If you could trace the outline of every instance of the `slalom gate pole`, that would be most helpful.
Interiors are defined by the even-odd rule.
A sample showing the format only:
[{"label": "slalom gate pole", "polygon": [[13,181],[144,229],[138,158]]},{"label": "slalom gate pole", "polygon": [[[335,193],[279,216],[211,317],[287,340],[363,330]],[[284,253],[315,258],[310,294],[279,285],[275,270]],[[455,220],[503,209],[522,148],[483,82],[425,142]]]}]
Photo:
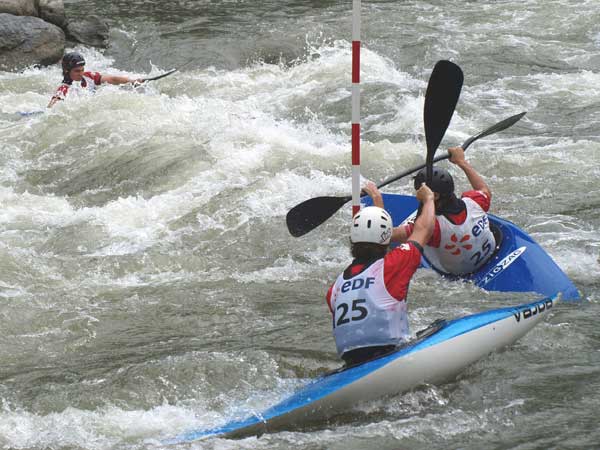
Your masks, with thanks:
[{"label": "slalom gate pole", "polygon": [[352,216],[356,215],[360,209],[360,111],[360,24],[360,18],[361,0],[353,0],[352,41],[352,134],[351,138],[352,146]]}]

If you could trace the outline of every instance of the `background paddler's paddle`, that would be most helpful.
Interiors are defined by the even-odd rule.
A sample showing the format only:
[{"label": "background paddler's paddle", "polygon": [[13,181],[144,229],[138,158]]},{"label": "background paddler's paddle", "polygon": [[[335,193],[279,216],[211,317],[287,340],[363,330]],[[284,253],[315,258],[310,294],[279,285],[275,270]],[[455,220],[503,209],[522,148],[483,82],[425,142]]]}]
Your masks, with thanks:
[{"label": "background paddler's paddle", "polygon": [[155,81],[168,76],[176,72],[181,70],[191,64],[191,63],[196,61],[195,59],[187,62],[176,68],[170,70],[162,74],[153,77],[143,78],[139,80],[141,80],[139,84],[151,81]]},{"label": "background paddler's paddle", "polygon": [[141,81],[143,83],[151,81],[159,80],[160,79],[168,76],[179,70],[179,68],[174,68],[176,69],[172,69],[162,74],[152,77],[146,78],[142,78]]},{"label": "background paddler's paddle", "polygon": [[[325,221],[341,208],[346,203],[351,200],[351,196],[340,197],[330,196],[323,196],[307,200],[297,205],[290,210],[286,216],[286,220],[289,232],[295,237],[299,237],[311,231]],[[481,138],[503,130],[508,128],[521,119],[527,112],[523,112],[503,120],[475,135],[470,137],[461,145],[465,151],[472,143]],[[422,164],[387,179],[378,185],[378,189],[407,176],[413,174],[427,166]],[[434,158],[433,163],[437,162],[450,158],[448,153]]]},{"label": "background paddler's paddle", "polygon": [[[426,136],[428,152],[428,159],[432,160],[435,152],[448,126],[462,88],[463,76],[461,69],[456,65],[448,61],[439,61],[435,66],[430,77],[425,97],[425,108],[424,115]],[[296,237],[302,236],[318,226],[334,214],[342,205],[351,200],[351,196],[343,197],[333,197],[326,196],[311,199],[301,203],[290,210],[285,218],[289,232]]]}]

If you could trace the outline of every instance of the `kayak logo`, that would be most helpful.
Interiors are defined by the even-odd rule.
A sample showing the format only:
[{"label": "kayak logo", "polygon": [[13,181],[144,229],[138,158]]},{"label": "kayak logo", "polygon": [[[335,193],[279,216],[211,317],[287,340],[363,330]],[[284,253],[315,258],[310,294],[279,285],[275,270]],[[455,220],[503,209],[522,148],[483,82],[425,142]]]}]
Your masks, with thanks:
[{"label": "kayak logo", "polygon": [[517,312],[513,314],[517,322],[520,322],[521,318],[527,319],[552,308],[553,304],[553,299],[548,299],[544,301],[533,306],[529,306],[521,307]]},{"label": "kayak logo", "polygon": [[517,249],[508,255],[489,271],[481,281],[476,284],[480,287],[483,287],[493,280],[495,278],[515,261],[526,251],[527,247],[524,246]]}]

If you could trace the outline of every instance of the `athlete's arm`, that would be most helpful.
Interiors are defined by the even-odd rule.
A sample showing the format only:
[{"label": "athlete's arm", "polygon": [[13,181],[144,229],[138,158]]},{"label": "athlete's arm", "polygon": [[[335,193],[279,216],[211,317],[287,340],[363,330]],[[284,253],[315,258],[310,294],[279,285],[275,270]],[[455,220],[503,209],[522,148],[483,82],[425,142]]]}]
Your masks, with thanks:
[{"label": "athlete's arm", "polygon": [[365,192],[369,195],[373,201],[373,205],[384,209],[384,204],[381,193],[376,185],[372,181],[368,181],[362,189]]},{"label": "athlete's arm", "polygon": [[54,95],[51,99],[47,107],[50,108],[56,103],[59,101],[64,99],[67,94],[69,87],[68,85],[63,83],[59,86]]},{"label": "athlete's arm", "polygon": [[[362,189],[365,192],[370,196],[373,201],[373,205],[385,209],[383,199],[381,193],[376,185],[372,181],[368,181]],[[405,229],[405,226],[394,227],[392,234],[391,241],[404,243],[407,240],[408,234]]]},{"label": "athlete's arm", "polygon": [[57,97],[52,97],[52,98],[49,103],[47,107],[48,108],[52,108],[56,102],[57,103],[60,99]]},{"label": "athlete's arm", "polygon": [[394,227],[393,230],[391,240],[393,242],[398,242],[403,243],[407,241],[408,237],[408,229],[406,228],[411,228],[405,225],[401,225],[397,227]]},{"label": "athlete's arm", "polygon": [[460,147],[453,147],[448,149],[450,156],[450,162],[461,168],[467,177],[473,189],[483,192],[491,201],[491,191],[483,179],[467,161],[464,156],[464,150]]},{"label": "athlete's arm", "polygon": [[126,76],[106,75],[102,75],[101,78],[101,82],[103,83],[107,83],[115,85],[117,85],[129,83],[138,83],[142,81],[140,80],[134,79],[130,79],[130,78]]},{"label": "athlete's arm", "polygon": [[422,204],[421,214],[419,216],[415,221],[413,231],[407,240],[416,242],[423,247],[429,242],[434,230],[435,216],[434,195],[430,188],[429,189],[424,182],[416,193],[416,197]]}]

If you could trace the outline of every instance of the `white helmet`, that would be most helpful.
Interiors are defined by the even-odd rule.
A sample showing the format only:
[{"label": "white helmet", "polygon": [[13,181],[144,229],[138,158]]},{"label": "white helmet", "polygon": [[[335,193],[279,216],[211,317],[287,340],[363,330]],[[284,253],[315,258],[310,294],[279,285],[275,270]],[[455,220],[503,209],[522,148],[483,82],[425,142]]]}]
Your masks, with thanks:
[{"label": "white helmet", "polygon": [[374,243],[382,245],[386,245],[390,243],[392,233],[393,225],[392,219],[388,212],[381,208],[372,206],[361,209],[354,217],[351,230],[351,243],[358,243],[363,242],[370,243]]}]

